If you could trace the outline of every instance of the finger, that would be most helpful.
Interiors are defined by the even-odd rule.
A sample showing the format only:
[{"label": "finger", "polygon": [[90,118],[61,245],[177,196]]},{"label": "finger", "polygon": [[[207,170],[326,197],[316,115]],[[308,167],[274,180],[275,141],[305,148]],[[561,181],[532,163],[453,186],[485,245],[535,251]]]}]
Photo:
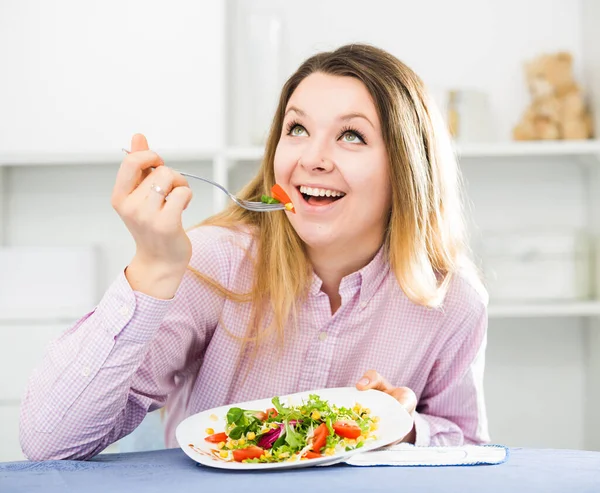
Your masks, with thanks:
[{"label": "finger", "polygon": [[128,154],[123,161],[117,175],[115,185],[113,191],[113,201],[119,202],[123,200],[136,189],[143,179],[145,179],[143,175],[144,171],[149,170],[154,167],[156,168],[165,165],[161,157],[155,152],[148,150]]},{"label": "finger", "polygon": [[142,134],[136,134],[132,136],[130,153],[146,150],[150,150],[148,144],[146,137]]},{"label": "finger", "polygon": [[[144,203],[145,206],[154,211],[159,210],[163,206],[166,196],[172,193],[173,190],[180,187],[188,187],[188,182],[182,175],[165,166],[161,166],[150,173],[131,195],[132,199],[138,203]],[[159,186],[160,192],[155,188]]]},{"label": "finger", "polygon": [[192,198],[192,190],[186,186],[178,186],[173,189],[164,205],[162,209],[162,214],[167,217],[167,220],[177,220],[179,225],[181,224],[183,211],[187,208]]},{"label": "finger", "polygon": [[393,397],[412,415],[416,409],[417,403],[417,399],[416,395],[410,388],[404,387],[398,387],[400,388],[395,388],[388,393]]},{"label": "finger", "polygon": [[[149,146],[146,137],[142,134],[136,134],[132,137],[131,146],[131,152],[138,152],[145,151],[149,150]],[[146,169],[141,171],[141,177],[140,181],[147,176],[150,171]]]},{"label": "finger", "polygon": [[360,390],[374,389],[386,392],[393,390],[394,388],[390,383],[375,370],[368,370],[359,381],[356,385],[357,389]]}]

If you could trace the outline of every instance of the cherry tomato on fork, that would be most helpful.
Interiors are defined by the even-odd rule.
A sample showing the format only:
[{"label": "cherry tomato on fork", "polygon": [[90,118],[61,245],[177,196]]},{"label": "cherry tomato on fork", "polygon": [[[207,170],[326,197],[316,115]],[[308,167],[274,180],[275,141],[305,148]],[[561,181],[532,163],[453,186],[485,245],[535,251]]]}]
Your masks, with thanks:
[{"label": "cherry tomato on fork", "polygon": [[292,203],[290,198],[280,185],[276,184],[272,187],[271,192],[272,196],[280,202],[285,205],[286,209],[291,212],[295,213],[295,209]]}]

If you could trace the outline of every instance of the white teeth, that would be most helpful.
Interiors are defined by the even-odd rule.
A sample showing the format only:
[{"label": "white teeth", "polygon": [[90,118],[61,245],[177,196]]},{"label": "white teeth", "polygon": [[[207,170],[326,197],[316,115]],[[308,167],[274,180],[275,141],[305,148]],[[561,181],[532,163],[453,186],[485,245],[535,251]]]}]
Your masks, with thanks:
[{"label": "white teeth", "polygon": [[314,188],[304,186],[300,186],[300,191],[302,194],[316,196],[340,197],[344,197],[345,193],[328,189]]}]

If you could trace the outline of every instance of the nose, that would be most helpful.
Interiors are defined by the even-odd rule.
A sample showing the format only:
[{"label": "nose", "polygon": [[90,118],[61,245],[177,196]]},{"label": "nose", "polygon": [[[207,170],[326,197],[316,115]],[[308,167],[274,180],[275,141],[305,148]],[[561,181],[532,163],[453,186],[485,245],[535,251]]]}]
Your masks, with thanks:
[{"label": "nose", "polygon": [[306,147],[299,160],[299,165],[301,166],[306,170],[310,172],[324,173],[329,172],[334,168],[333,161],[327,157],[324,147],[316,142],[312,145]]}]

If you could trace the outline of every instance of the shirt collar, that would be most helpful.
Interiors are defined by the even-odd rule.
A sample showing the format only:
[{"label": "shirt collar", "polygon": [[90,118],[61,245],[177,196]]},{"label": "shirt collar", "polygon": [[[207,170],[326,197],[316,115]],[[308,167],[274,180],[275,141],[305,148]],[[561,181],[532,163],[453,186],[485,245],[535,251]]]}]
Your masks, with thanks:
[{"label": "shirt collar", "polygon": [[[359,270],[344,277],[341,282],[340,287],[340,292],[342,296],[345,291],[356,289],[360,289],[360,304],[364,307],[378,290],[385,277],[389,271],[385,246],[382,246],[374,257],[366,266]],[[322,280],[313,272],[312,280],[309,292],[311,296],[316,296],[320,293],[322,285]]]}]

